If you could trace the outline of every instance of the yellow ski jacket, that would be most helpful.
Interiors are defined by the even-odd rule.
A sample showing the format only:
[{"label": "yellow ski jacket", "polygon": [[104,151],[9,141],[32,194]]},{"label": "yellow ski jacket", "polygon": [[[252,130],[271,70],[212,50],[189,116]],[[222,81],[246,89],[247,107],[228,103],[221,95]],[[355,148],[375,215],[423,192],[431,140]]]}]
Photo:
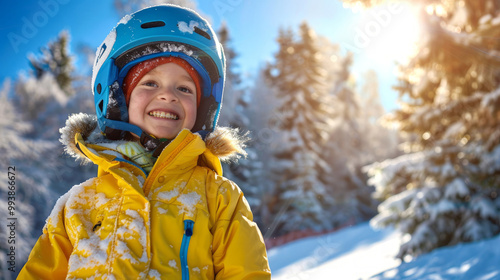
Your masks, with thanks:
[{"label": "yellow ski jacket", "polygon": [[218,155],[226,153],[235,147],[228,133],[215,132],[205,141],[198,135],[184,129],[162,152],[148,176],[140,169],[112,149],[113,142],[96,144],[97,132],[95,118],[88,115],[80,114],[70,117],[65,128],[61,129],[63,141],[73,136],[77,143],[68,143],[68,150],[75,155],[83,156],[98,165],[98,176],[74,187],[59,199],[47,221],[42,234],[33,249],[18,279],[217,279],[270,279],[271,275],[262,235],[254,222],[249,206],[240,189],[232,182],[222,177],[222,170]]}]

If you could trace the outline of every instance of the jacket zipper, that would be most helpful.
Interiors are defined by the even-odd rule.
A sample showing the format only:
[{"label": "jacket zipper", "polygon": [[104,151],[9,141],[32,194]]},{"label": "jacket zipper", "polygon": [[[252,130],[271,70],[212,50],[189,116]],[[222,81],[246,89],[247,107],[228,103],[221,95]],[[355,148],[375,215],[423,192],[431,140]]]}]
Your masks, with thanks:
[{"label": "jacket zipper", "polygon": [[151,187],[154,181],[162,170],[171,163],[180,152],[183,149],[194,139],[196,138],[196,136],[191,134],[192,135],[187,135],[177,147],[172,151],[168,157],[163,160],[165,161],[161,163],[161,165],[156,166],[156,163],[155,165],[147,177],[145,182],[143,186],[144,193],[147,198],[148,195]]},{"label": "jacket zipper", "polygon": [[184,220],[184,234],[183,239],[181,245],[180,256],[181,262],[182,280],[189,280],[189,269],[187,261],[188,250],[191,237],[193,233],[194,223],[194,221],[190,220]]}]

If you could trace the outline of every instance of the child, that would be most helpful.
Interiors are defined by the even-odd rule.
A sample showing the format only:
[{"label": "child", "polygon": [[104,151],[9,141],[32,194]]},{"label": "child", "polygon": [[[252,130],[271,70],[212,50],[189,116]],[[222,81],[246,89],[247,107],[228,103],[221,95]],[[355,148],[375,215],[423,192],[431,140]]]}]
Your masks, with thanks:
[{"label": "child", "polygon": [[270,271],[263,239],[241,190],[233,183],[223,177],[219,157],[227,157],[243,151],[235,134],[228,129],[216,128],[222,97],[225,72],[225,63],[222,48],[209,24],[193,11],[172,5],[162,5],[144,9],[124,18],[108,36],[98,50],[93,73],[92,84],[97,116],[79,114],[71,116],[61,131],[66,150],[75,157],[98,164],[98,176],[74,187],[58,200],[25,266],[19,274],[20,279],[270,279]]}]

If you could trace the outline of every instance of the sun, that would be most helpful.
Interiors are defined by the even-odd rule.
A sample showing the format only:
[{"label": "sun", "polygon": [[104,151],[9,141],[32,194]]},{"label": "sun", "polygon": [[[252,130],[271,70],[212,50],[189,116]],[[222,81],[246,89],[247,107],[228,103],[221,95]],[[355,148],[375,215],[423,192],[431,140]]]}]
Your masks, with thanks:
[{"label": "sun", "polygon": [[369,45],[365,49],[366,55],[375,61],[382,63],[404,62],[407,59],[415,52],[420,35],[420,24],[417,13],[417,8],[409,4],[399,3],[393,3],[374,8],[366,11],[368,19],[363,22],[365,22],[364,31],[371,40]]}]

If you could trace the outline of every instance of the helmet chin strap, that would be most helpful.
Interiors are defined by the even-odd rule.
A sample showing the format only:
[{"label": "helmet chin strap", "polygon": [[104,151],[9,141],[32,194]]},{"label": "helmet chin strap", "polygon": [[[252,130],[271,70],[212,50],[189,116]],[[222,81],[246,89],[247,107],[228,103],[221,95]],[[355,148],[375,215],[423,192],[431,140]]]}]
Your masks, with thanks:
[{"label": "helmet chin strap", "polygon": [[[163,139],[156,139],[160,141],[159,143],[154,150],[152,155],[156,158],[159,157],[164,148],[173,140],[171,139],[161,138]],[[145,145],[141,143],[143,146]]]},{"label": "helmet chin strap", "polygon": [[[139,136],[140,143],[145,149],[149,151],[153,151],[153,156],[158,157],[166,146],[172,141],[172,139],[158,138],[145,132],[139,127],[135,125],[126,122],[104,119],[103,124],[105,125],[106,129],[110,129],[129,132]],[[200,135],[204,141],[210,132],[205,130],[202,130],[195,132]]]},{"label": "helmet chin strap", "polygon": [[[173,139],[161,138],[162,139],[155,138],[155,137],[144,132],[142,132],[140,141],[143,146],[148,150],[153,152],[153,157],[157,158],[161,153],[166,146],[170,144]],[[196,132],[205,142],[206,138],[210,132],[205,130],[201,130],[197,132]],[[148,144],[157,145],[151,150],[145,145],[150,145]],[[154,143],[149,142],[149,141],[153,141]]]},{"label": "helmet chin strap", "polygon": [[[106,131],[108,129],[123,131],[132,133],[139,136],[140,141],[141,145],[149,151],[152,151],[156,149],[164,142],[171,142],[169,141],[165,141],[161,139],[155,137],[145,132],[139,127],[135,125],[125,122],[107,119],[103,119],[102,122],[103,126],[106,127]],[[117,140],[119,139],[114,139]]]},{"label": "helmet chin strap", "polygon": [[159,147],[165,142],[171,142],[169,141],[162,141],[162,139],[159,139],[143,131],[142,132],[140,135],[140,142],[142,146],[146,148],[146,150],[150,151],[154,151],[155,150]]},{"label": "helmet chin strap", "polygon": [[[153,151],[153,157],[157,158],[161,153],[166,146],[170,144],[173,139],[161,138],[162,139],[155,138],[155,137],[144,132],[142,132],[140,140],[141,144],[142,145],[149,151]],[[201,130],[197,132],[196,132],[204,141],[210,132],[205,130]],[[155,145],[153,149],[151,150],[146,146],[149,145]]]}]

